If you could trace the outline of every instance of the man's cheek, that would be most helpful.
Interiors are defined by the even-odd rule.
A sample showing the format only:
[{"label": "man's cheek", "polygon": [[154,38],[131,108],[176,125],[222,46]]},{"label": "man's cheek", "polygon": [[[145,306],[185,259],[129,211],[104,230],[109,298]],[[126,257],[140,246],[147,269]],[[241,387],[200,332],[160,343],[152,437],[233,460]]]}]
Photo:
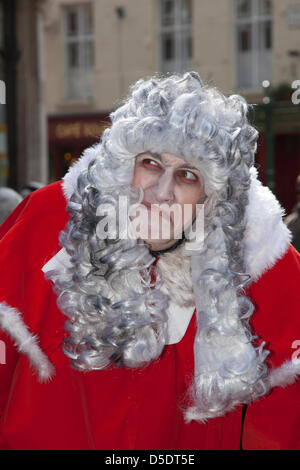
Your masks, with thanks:
[{"label": "man's cheek", "polygon": [[140,170],[139,170],[135,172],[133,179],[133,186],[137,188],[138,187],[142,187],[142,189],[145,189],[149,183],[149,177],[144,171]]}]

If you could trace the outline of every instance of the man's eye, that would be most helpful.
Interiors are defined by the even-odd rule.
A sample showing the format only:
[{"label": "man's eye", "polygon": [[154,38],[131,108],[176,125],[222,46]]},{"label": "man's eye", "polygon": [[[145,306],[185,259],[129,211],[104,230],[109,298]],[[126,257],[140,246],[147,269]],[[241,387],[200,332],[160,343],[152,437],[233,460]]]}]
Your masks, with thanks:
[{"label": "man's eye", "polygon": [[194,183],[198,181],[198,177],[193,173],[189,171],[185,170],[183,170],[180,175],[184,181],[190,183]]},{"label": "man's eye", "polygon": [[160,165],[155,161],[151,159],[144,159],[142,163],[143,163],[143,167],[144,166],[147,168],[155,169],[159,169],[160,167]]}]

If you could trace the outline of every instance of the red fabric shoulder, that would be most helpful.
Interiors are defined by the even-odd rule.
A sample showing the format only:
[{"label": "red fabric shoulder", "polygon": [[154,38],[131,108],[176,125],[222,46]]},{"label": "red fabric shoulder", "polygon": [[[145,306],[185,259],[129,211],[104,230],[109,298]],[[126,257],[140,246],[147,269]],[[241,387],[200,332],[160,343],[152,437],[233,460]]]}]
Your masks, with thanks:
[{"label": "red fabric shoulder", "polygon": [[20,204],[3,225],[1,234],[0,251],[1,280],[0,285],[0,302],[4,302],[11,307],[16,308],[26,316],[26,324],[30,323],[30,316],[29,311],[38,313],[38,309],[32,308],[33,299],[38,298],[37,293],[46,282],[41,269],[48,260],[58,252],[61,247],[59,243],[59,233],[66,225],[69,217],[66,208],[66,202],[60,182],[45,187],[32,193]]},{"label": "red fabric shoulder", "polygon": [[45,215],[53,211],[59,212],[65,215],[65,221],[67,221],[68,217],[66,210],[66,200],[62,188],[62,182],[60,181],[46,186],[29,194],[15,209],[1,225],[0,228],[0,241],[6,233],[24,217],[30,217],[30,214],[39,214],[39,216]]},{"label": "red fabric shoulder", "polygon": [[295,341],[300,339],[300,255],[291,244],[285,255],[255,283],[251,285],[247,292],[255,306],[255,311],[250,320],[250,323],[254,331],[260,338],[260,342],[265,341],[267,347],[270,352],[268,362],[271,367],[277,367],[287,360],[291,360],[294,352],[294,347]]},{"label": "red fabric shoulder", "polygon": [[[247,293],[251,297],[256,309],[250,320],[254,332],[260,336],[259,342],[266,341],[266,348],[271,352],[266,361],[269,367],[273,369],[281,366],[284,362],[292,360],[300,351],[300,255],[291,245],[285,255],[254,284],[250,288]],[[242,448],[250,450],[270,450],[274,449],[293,450],[300,450],[300,382],[299,378],[294,383],[283,388],[278,386],[273,388],[269,395],[258,400],[248,407],[245,415]]]}]

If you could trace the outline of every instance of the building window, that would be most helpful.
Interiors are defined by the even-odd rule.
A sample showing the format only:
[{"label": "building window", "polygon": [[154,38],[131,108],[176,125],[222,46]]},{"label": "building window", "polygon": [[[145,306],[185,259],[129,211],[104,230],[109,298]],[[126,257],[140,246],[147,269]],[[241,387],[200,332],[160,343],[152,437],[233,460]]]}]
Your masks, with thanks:
[{"label": "building window", "polygon": [[272,12],[272,0],[234,0],[235,8],[235,26],[236,48],[236,84],[237,88],[255,89],[260,88],[263,81],[267,80],[271,81],[272,65],[273,33]]},{"label": "building window", "polygon": [[183,72],[191,68],[193,52],[192,37],[192,0],[159,0],[160,41],[160,68],[162,72]]},{"label": "building window", "polygon": [[64,26],[65,48],[66,93],[65,91],[65,98],[68,100],[81,100],[85,101],[91,99],[92,95],[92,74],[94,62],[93,24],[92,17],[92,9],[90,4],[81,4],[73,6],[64,6]]}]

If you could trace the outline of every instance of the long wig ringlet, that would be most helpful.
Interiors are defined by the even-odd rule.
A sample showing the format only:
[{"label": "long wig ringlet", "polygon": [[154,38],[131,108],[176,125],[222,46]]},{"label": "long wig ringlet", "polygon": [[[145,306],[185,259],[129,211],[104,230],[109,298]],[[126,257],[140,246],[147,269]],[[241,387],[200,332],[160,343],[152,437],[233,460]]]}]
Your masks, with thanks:
[{"label": "long wig ringlet", "polygon": [[[195,374],[191,389],[193,404],[185,410],[186,420],[204,420],[222,415],[241,403],[248,403],[267,392],[265,358],[269,352],[252,344],[255,338],[252,334],[248,322],[254,307],[244,293],[244,286],[249,277],[245,271],[243,245],[245,226],[245,211],[250,183],[250,169],[253,165],[258,133],[247,121],[248,105],[242,97],[237,95],[226,97],[215,88],[204,85],[196,72],[160,78],[155,77],[139,80],[131,89],[129,95],[120,107],[111,114],[112,127],[105,131],[99,144],[86,150],[90,163],[88,169],[80,172],[68,208],[70,219],[68,226],[61,234],[60,240],[70,257],[72,267],[53,271],[48,275],[54,282],[60,308],[70,319],[65,323],[69,334],[64,344],[64,351],[71,359],[72,365],[81,370],[101,369],[113,365],[129,367],[141,367],[159,357],[166,343],[168,298],[173,298],[182,308],[195,304],[197,311],[197,330],[194,344]],[[198,168],[204,178],[206,198],[204,205],[205,219],[205,232],[204,243],[194,251],[187,250],[187,242],[171,253],[166,253],[159,258],[156,268],[157,281],[153,286],[149,267],[153,260],[146,245],[135,240],[115,238],[102,240],[97,235],[99,207],[108,202],[118,208],[118,195],[126,195],[132,203],[139,199],[138,191],[131,188],[136,155],[146,151],[174,153]],[[174,274],[174,267],[183,271]]]}]

